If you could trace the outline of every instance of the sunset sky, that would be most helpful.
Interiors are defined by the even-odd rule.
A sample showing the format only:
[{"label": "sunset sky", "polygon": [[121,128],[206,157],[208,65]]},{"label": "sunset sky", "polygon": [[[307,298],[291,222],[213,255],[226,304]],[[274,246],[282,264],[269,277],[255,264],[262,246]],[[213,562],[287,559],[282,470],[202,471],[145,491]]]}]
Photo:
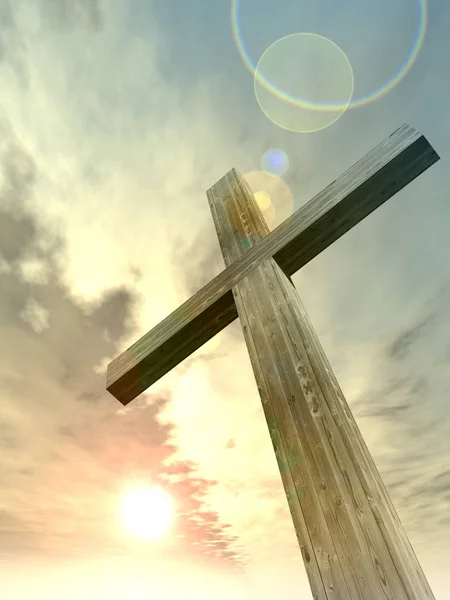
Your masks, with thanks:
[{"label": "sunset sky", "polygon": [[[4,600],[179,600],[304,600],[312,599],[239,322],[234,323],[125,408],[105,390],[107,364],[225,268],[204,192],[234,166],[247,177],[255,192],[273,193],[266,215],[271,230],[405,122],[422,131],[442,160],[295,275],[294,280],[437,599],[448,600],[450,577],[450,117],[450,4],[441,0],[341,0],[242,0],[234,5],[226,0],[0,0],[0,598]],[[281,99],[265,98],[277,114],[277,125],[257,101],[253,70],[263,52],[281,37],[295,33],[315,33],[337,44],[319,71],[317,48],[293,45],[272,58],[271,73],[289,93],[333,103],[353,94],[353,103],[332,125],[327,113],[299,108],[300,116]],[[162,536],[149,540],[133,535],[120,509],[128,493],[155,485],[171,498],[172,513]],[[261,156],[272,147],[284,150],[290,165],[281,182],[261,173]],[[301,131],[287,131],[279,120],[288,112]]]}]

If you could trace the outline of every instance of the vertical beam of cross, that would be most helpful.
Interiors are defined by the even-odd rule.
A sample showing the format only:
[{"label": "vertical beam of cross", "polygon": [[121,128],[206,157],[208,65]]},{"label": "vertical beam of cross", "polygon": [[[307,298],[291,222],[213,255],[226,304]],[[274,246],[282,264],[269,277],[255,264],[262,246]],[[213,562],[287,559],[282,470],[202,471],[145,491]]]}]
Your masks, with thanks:
[{"label": "vertical beam of cross", "polygon": [[[232,290],[295,528],[313,596],[317,600],[434,600],[432,593],[349,408],[295,288],[273,258],[268,258],[237,283]],[[230,265],[251,247],[268,234],[268,228],[249,187],[236,171],[231,171],[209,190],[207,194],[225,264]]]}]

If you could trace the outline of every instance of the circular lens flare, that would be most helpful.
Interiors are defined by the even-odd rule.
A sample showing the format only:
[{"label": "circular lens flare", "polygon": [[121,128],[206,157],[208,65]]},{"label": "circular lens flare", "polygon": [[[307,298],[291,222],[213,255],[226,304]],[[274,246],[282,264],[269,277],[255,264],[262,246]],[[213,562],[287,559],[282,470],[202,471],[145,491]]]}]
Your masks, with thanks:
[{"label": "circular lens flare", "polygon": [[294,200],[290,188],[284,180],[277,176],[272,175],[262,171],[251,171],[243,175],[251,190],[252,191],[269,229],[273,228],[293,214],[294,210]]},{"label": "circular lens flare", "polygon": [[[268,47],[261,57],[255,71],[254,86],[256,98],[261,109],[267,117],[279,126],[287,130],[304,133],[317,131],[326,128],[335,122],[343,115],[353,96],[354,84],[353,70],[345,53],[333,42],[327,38],[313,33],[296,33],[281,38]],[[289,88],[290,92],[300,93],[314,100],[298,102],[299,95],[281,93],[273,93],[274,85],[268,86],[260,83],[259,73],[279,85],[276,90]]]},{"label": "circular lens flare", "polygon": [[[405,77],[414,65],[423,45],[428,23],[428,0],[417,0],[417,25],[414,39],[405,59],[396,72],[380,86],[371,90],[366,94],[352,98],[348,108],[357,108],[375,101],[386,95]],[[256,64],[250,55],[245,43],[240,22],[240,14],[241,0],[231,0],[231,8],[230,13],[232,34],[239,54],[245,66],[255,78]],[[344,103],[340,106],[333,107],[326,103],[309,102],[302,97],[293,97],[284,90],[278,89],[269,81],[265,77],[264,73],[259,73],[257,77],[259,85],[268,89],[274,94],[285,100],[295,103],[304,108],[320,110],[334,110],[341,108],[345,110]]]},{"label": "circular lens flare", "polygon": [[267,192],[263,191],[256,191],[254,194],[255,199],[259,207],[262,212],[267,211],[270,206],[272,202],[270,196]]},{"label": "circular lens flare", "polygon": [[273,175],[281,177],[286,173],[289,168],[289,158],[286,152],[279,148],[271,148],[262,155],[260,163],[261,169],[263,171],[270,175]]}]

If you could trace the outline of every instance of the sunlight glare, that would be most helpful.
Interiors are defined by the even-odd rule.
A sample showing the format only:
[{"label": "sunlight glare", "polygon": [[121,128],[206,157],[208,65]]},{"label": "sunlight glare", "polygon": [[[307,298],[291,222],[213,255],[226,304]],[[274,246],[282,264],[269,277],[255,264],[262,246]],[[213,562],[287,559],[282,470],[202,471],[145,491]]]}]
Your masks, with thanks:
[{"label": "sunlight glare", "polygon": [[169,494],[159,487],[155,486],[141,486],[132,488],[123,493],[121,500],[121,515],[123,526],[130,535],[143,541],[151,541],[160,539],[167,533],[171,525],[173,518],[173,502]]}]

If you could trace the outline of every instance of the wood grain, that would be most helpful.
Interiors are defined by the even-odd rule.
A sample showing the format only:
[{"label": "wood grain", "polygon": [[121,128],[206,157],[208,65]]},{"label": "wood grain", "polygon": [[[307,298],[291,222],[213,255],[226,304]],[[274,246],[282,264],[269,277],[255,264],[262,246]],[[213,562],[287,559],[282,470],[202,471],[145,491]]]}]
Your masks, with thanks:
[{"label": "wood grain", "polygon": [[[232,290],[280,471],[313,596],[317,600],[432,600],[433,596],[356,424],[306,313],[296,290],[273,258],[267,258],[234,285]],[[236,174],[230,173],[207,194],[225,262],[232,265],[250,245],[258,244],[267,234],[267,228],[253,195],[244,181],[236,181]]]},{"label": "wood grain", "polygon": [[[284,273],[290,276],[414,179],[438,160],[438,156],[424,136],[405,124],[375,148],[272,232],[259,240],[250,242],[243,253],[220,274],[108,365],[107,374],[107,390],[124,405],[133,399],[237,318],[237,312],[231,288],[269,257],[273,257]],[[230,188],[242,186],[242,179],[234,168],[222,181],[227,181]],[[210,197],[216,193],[219,182],[208,191]]]}]

